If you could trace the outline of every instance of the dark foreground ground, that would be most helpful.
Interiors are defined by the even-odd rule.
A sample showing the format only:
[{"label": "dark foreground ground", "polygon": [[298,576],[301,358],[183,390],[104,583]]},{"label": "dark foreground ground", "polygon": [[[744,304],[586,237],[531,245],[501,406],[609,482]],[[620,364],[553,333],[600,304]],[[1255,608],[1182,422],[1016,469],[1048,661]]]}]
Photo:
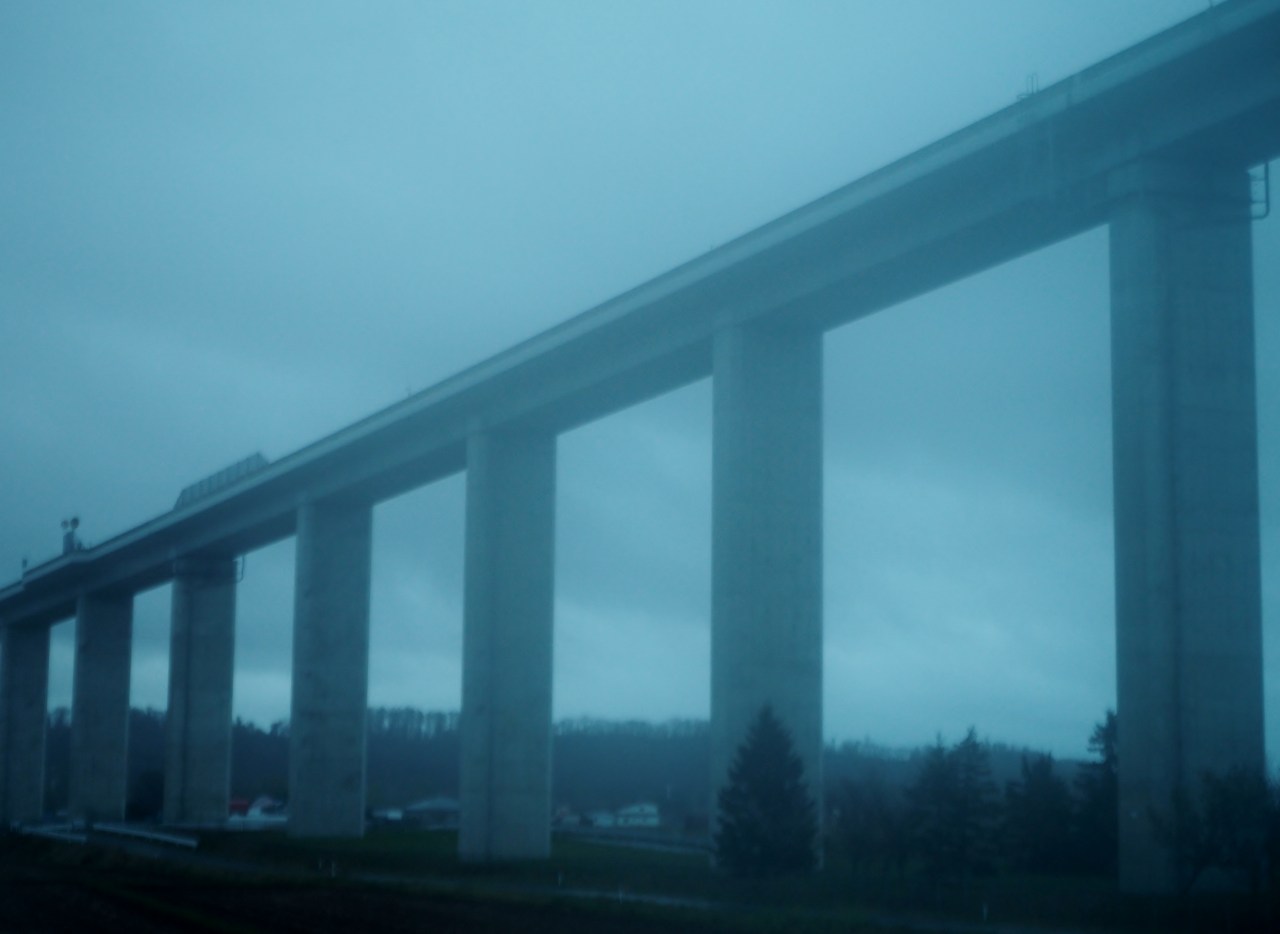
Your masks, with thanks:
[{"label": "dark foreground ground", "polygon": [[437,880],[415,885],[398,876],[330,877],[323,866],[304,872],[286,862],[277,868],[254,867],[216,852],[192,860],[182,851],[158,854],[148,847],[130,849],[64,844],[14,835],[0,835],[0,932],[128,932],[134,934],[161,932],[358,932],[542,932],[639,934],[689,932],[829,931],[886,932],[894,928],[825,918],[800,919],[777,913],[663,906],[644,902],[631,894],[615,900],[541,892],[527,885],[485,890]]},{"label": "dark foreground ground", "polygon": [[7,932],[93,931],[138,934],[179,931],[238,932],[419,932],[425,931],[506,932],[649,932],[683,930],[728,930],[683,922],[674,928],[671,919],[646,917],[643,912],[604,912],[590,906],[477,899],[352,885],[252,883],[188,879],[159,879],[138,874],[51,870],[46,867],[8,868],[0,892],[0,930]]},{"label": "dark foreground ground", "polygon": [[705,854],[656,851],[559,838],[550,861],[480,867],[458,864],[453,837],[437,834],[372,835],[360,841],[294,841],[281,834],[207,834],[195,851],[98,837],[86,846],[0,832],[0,934],[35,932],[306,932],[517,932],[709,934],[879,934],[908,931],[960,934],[1075,934],[1129,931],[1233,934],[1280,931],[1275,903],[1256,899],[1135,901],[1122,899],[1102,880],[1009,880],[970,885],[951,891],[852,885],[848,871],[832,865],[822,874],[764,884],[729,879],[710,870]]}]

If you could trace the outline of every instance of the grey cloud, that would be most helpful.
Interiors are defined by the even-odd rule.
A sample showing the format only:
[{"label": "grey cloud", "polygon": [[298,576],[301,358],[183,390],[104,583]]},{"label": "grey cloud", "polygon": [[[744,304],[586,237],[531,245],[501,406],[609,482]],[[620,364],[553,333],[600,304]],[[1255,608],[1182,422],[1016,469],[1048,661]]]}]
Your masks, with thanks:
[{"label": "grey cloud", "polygon": [[[0,570],[54,553],[61,516],[78,510],[97,541],[166,510],[182,487],[257,449],[276,458],[1013,101],[1034,72],[1042,86],[1204,8],[1203,0],[939,3],[906,0],[892,5],[750,3],[325,5],[7,5],[0,9],[0,104],[8,118],[0,165],[0,300]],[[826,724],[831,735],[915,742],[966,729],[1082,754],[1091,724],[1114,697],[1111,603],[1107,233],[1097,230],[829,334],[826,352]],[[709,678],[710,385],[704,382],[561,439],[555,699],[557,714],[706,715]],[[454,478],[378,508],[375,519],[371,684],[374,702],[456,707],[460,677],[463,480]],[[1280,229],[1274,219],[1255,225],[1268,695],[1272,755],[1280,747],[1276,465],[1280,462],[1280,316]],[[238,601],[236,712],[264,723],[288,715],[293,578],[291,542],[250,554]],[[169,611],[163,589],[137,601],[134,700],[163,705]],[[69,701],[72,624],[57,627],[50,700]]]}]

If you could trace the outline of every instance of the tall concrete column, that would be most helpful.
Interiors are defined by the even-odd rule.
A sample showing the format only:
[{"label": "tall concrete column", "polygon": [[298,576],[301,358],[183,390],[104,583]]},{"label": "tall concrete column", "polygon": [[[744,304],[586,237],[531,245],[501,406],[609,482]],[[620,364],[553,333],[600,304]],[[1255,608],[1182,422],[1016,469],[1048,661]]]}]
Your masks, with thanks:
[{"label": "tall concrete column", "polygon": [[133,595],[129,593],[100,593],[80,596],[77,607],[76,638],[73,687],[70,762],[70,811],[74,817],[107,820],[123,820],[127,798],[129,701],[132,640]]},{"label": "tall concrete column", "polygon": [[166,725],[164,818],[168,823],[207,823],[224,821],[228,815],[230,777],[236,574],[234,558],[219,557],[181,560],[173,580],[168,707]]},{"label": "tall concrete column", "polygon": [[821,819],[822,794],[822,337],[816,332],[737,327],[718,333],[714,350],[713,417],[711,723],[712,814],[717,814],[715,795],[725,783],[736,752],[759,710],[768,704],[790,732]]},{"label": "tall concrete column", "polygon": [[1198,794],[1202,773],[1242,767],[1261,775],[1264,768],[1259,535],[1252,283],[1248,182],[1244,172],[1221,173],[1143,164],[1113,180],[1124,199],[1111,221],[1112,351],[1117,632],[1120,884],[1128,892],[1168,892],[1184,881],[1170,849],[1156,841],[1151,813],[1171,816],[1175,793]]},{"label": "tall concrete column", "polygon": [[28,627],[4,626],[0,662],[0,819],[6,822],[37,821],[43,816],[50,631],[48,626]]},{"label": "tall concrete column", "polygon": [[551,785],[552,645],[554,584],[555,436],[488,432],[471,437],[468,445],[463,670],[460,857],[469,861],[548,857],[550,852]]},{"label": "tall concrete column", "polygon": [[298,516],[290,746],[289,832],[293,835],[359,837],[364,831],[372,524],[372,508],[368,503],[335,501],[304,504]]}]

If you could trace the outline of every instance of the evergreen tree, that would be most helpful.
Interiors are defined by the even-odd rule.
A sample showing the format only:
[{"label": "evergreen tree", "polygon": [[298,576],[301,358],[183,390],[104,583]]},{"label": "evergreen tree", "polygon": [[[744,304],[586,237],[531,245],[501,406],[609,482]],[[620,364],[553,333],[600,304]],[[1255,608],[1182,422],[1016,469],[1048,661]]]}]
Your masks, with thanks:
[{"label": "evergreen tree", "polygon": [[802,764],[793,747],[791,737],[768,705],[754,719],[744,743],[740,746],[731,767],[727,784],[718,792],[719,826],[714,838],[719,865],[736,875],[761,876],[810,871],[815,867],[817,826],[814,803],[806,787]]},{"label": "evergreen tree", "polygon": [[1072,857],[1073,800],[1066,783],[1054,773],[1054,760],[1050,754],[1022,757],[1021,778],[1007,783],[1005,797],[1005,843],[1010,863],[1017,868],[1039,873],[1058,872],[1070,868]]},{"label": "evergreen tree", "polygon": [[1000,812],[997,787],[991,777],[988,749],[978,741],[975,729],[971,727],[964,738],[949,753],[956,761],[957,795],[954,805],[956,860],[962,875],[966,876],[971,871],[986,871],[991,869],[994,855],[994,833]]},{"label": "evergreen tree", "polygon": [[70,710],[63,706],[49,712],[46,718],[46,734],[44,784],[44,809],[46,814],[55,814],[67,807],[69,799],[70,769],[70,743],[71,725]]},{"label": "evergreen tree", "polygon": [[129,713],[128,744],[128,786],[126,802],[126,817],[130,820],[159,820],[163,807],[164,774],[165,712],[150,708],[143,710],[132,708]]},{"label": "evergreen tree", "polygon": [[995,785],[991,778],[987,750],[978,740],[974,729],[970,728],[964,739],[948,750],[939,742],[929,750],[916,781],[908,790],[917,845],[929,868],[935,875],[954,874],[966,880],[974,871],[986,871],[992,868],[993,831],[998,812]]},{"label": "evergreen tree", "polygon": [[837,796],[838,816],[836,822],[836,834],[856,872],[875,871],[884,877],[894,870],[899,876],[903,875],[910,852],[910,837],[900,791],[890,787],[879,773],[873,771],[859,781],[845,779]]},{"label": "evergreen tree", "polygon": [[1190,891],[1205,871],[1215,868],[1256,894],[1265,879],[1276,842],[1272,835],[1280,824],[1276,792],[1259,769],[1236,767],[1221,773],[1202,773],[1198,796],[1183,787],[1176,790],[1169,808],[1152,810],[1151,817],[1156,838],[1172,855],[1175,862],[1180,892]]},{"label": "evergreen tree", "polygon": [[1114,711],[1107,710],[1103,721],[1095,725],[1089,741],[1089,749],[1097,757],[1097,761],[1086,763],[1077,775],[1075,789],[1079,800],[1076,821],[1077,840],[1075,849],[1080,867],[1088,871],[1111,873],[1115,871],[1118,847],[1118,782],[1117,719]]},{"label": "evergreen tree", "polygon": [[917,778],[907,790],[910,812],[909,817],[914,848],[922,857],[928,870],[934,875],[941,875],[948,867],[952,850],[950,812],[956,785],[954,764],[940,738],[926,751]]}]

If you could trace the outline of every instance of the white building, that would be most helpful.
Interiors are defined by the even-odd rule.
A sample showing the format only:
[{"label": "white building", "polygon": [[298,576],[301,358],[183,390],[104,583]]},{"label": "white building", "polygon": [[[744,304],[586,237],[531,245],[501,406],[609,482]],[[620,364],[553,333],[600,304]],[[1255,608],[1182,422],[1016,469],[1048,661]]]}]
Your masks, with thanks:
[{"label": "white building", "polygon": [[619,809],[616,813],[616,826],[620,827],[641,828],[657,828],[660,823],[659,813],[657,805],[652,803],[636,803]]}]

